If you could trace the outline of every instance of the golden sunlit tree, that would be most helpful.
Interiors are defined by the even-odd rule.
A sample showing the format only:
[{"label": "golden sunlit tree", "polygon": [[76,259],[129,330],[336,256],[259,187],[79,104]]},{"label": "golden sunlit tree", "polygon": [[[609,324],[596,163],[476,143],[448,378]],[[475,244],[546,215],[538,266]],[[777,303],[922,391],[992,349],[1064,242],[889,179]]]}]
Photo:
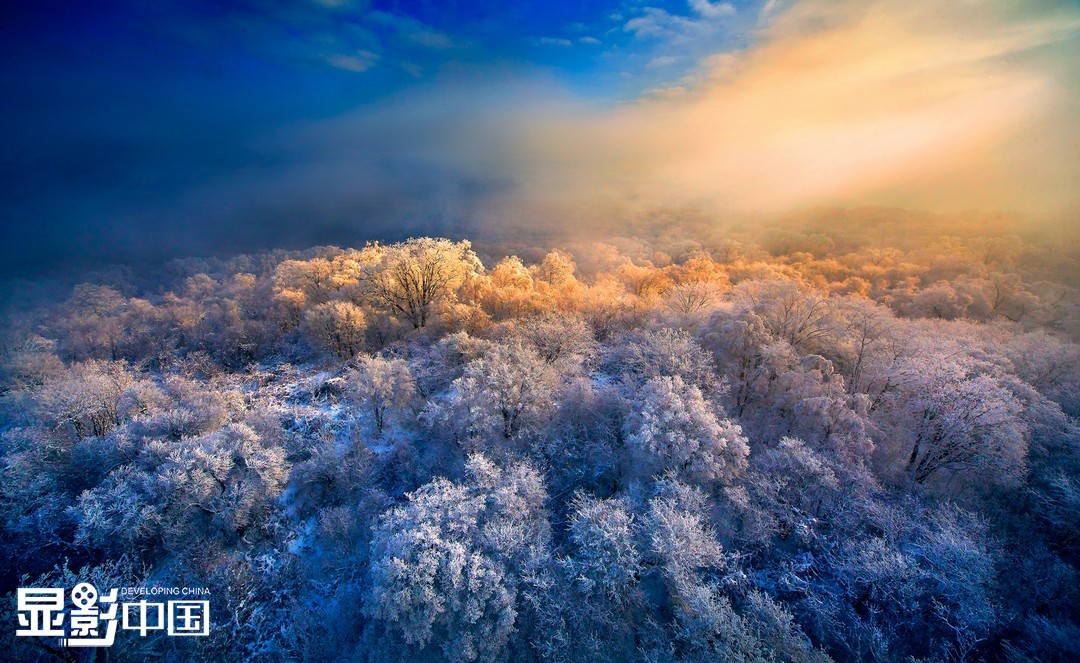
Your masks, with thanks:
[{"label": "golden sunlit tree", "polygon": [[457,289],[482,272],[483,267],[468,241],[454,242],[447,239],[420,238],[384,247],[369,246],[369,251],[380,250],[379,262],[369,271],[370,277],[364,282],[368,293],[375,304],[401,317],[418,330],[428,324],[436,304],[454,299]]}]

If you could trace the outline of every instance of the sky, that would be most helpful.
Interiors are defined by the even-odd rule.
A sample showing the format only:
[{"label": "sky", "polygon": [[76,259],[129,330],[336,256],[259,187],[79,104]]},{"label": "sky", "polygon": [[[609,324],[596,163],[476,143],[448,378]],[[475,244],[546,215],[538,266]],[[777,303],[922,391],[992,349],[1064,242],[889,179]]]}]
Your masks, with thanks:
[{"label": "sky", "polygon": [[570,225],[662,207],[696,207],[714,214],[772,212],[821,205],[886,205],[935,211],[978,209],[1076,217],[1080,209],[1080,5],[1073,1],[935,0],[570,1],[516,2],[295,0],[108,2],[4,2],[0,23],[0,276],[32,277],[111,262],[151,263],[175,256],[354,243],[419,234],[477,235],[499,229]]}]

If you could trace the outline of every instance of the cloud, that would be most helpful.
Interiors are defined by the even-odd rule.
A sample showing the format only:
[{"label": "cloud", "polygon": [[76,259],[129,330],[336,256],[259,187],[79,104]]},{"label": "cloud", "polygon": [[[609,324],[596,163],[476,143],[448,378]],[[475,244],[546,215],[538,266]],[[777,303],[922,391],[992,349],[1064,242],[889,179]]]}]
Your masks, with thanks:
[{"label": "cloud", "polygon": [[436,49],[446,49],[454,47],[454,43],[449,36],[444,33],[428,29],[422,29],[405,33],[405,37],[409,40],[420,45]]},{"label": "cloud", "polygon": [[650,69],[663,68],[668,67],[679,62],[682,58],[675,56],[660,56],[654,58],[649,61],[646,67]]},{"label": "cloud", "polygon": [[674,37],[696,25],[694,20],[672,14],[662,9],[651,7],[645,7],[641,14],[626,21],[623,27],[625,31],[633,33],[637,37],[667,38]]},{"label": "cloud", "polygon": [[729,3],[700,0],[689,0],[688,5],[693,15],[686,16],[672,13],[661,8],[643,7],[636,16],[623,23],[623,30],[632,33],[638,38],[648,38],[669,41],[684,45],[692,42],[706,40],[716,35],[719,29],[723,29],[731,18],[737,14],[735,7]]},{"label": "cloud", "polygon": [[[672,76],[682,77],[691,71],[695,62],[714,54],[742,47],[751,41],[761,17],[752,11],[737,11],[732,3],[706,0],[688,0],[683,10],[679,11],[646,5],[626,8],[627,17],[617,24],[616,31],[631,35],[631,42],[623,48],[610,49],[605,55],[612,60],[619,60],[621,68],[638,73],[637,84],[639,91],[672,86]],[[678,65],[659,70],[655,65],[661,62],[670,62]]]},{"label": "cloud", "polygon": [[670,87],[658,88],[653,88],[645,92],[646,98],[673,98],[680,97],[689,93],[689,90],[683,86],[668,86]]},{"label": "cloud", "polygon": [[767,0],[763,6],[761,12],[762,16],[769,17],[778,11],[783,6],[783,0]]},{"label": "cloud", "polygon": [[1036,213],[1078,209],[1080,134],[1076,128],[1078,64],[1069,57],[1077,43],[1080,18],[1073,12],[1044,11],[1017,17],[996,4],[960,5],[948,12],[929,0],[910,3],[900,11],[894,2],[840,4],[824,0],[797,5],[763,24],[755,47],[705,56],[694,75],[654,89],[632,103],[609,106],[579,99],[544,74],[516,69],[460,70],[381,104],[287,132],[259,148],[274,167],[249,171],[192,193],[175,214],[206,219],[208,235],[258,220],[297,245],[313,241],[346,241],[364,234],[454,232],[490,237],[489,233],[585,226],[591,220],[671,205],[718,211],[779,211],[801,206],[883,204],[942,211],[1011,209]]},{"label": "cloud", "polygon": [[703,17],[712,19],[734,15],[737,11],[732,4],[724,2],[711,2],[708,0],[689,0],[689,6],[694,12]]},{"label": "cloud", "polygon": [[565,48],[572,46],[572,42],[568,39],[564,38],[548,37],[540,37],[532,40],[532,44],[540,46],[551,46]]},{"label": "cloud", "polygon": [[331,66],[348,71],[359,73],[367,71],[376,65],[381,57],[377,54],[370,51],[359,51],[354,55],[338,54],[327,56],[326,60]]},{"label": "cloud", "polygon": [[[922,0],[901,5],[883,1],[867,3],[810,0],[778,13],[759,29],[757,46],[703,57],[701,67],[684,82],[654,91],[635,104],[562,118],[534,117],[523,123],[520,161],[528,169],[531,193],[580,190],[582,200],[605,192],[611,199],[640,199],[662,204],[698,203],[734,209],[773,210],[812,204],[879,203],[950,209],[969,207],[1051,211],[1076,207],[1080,166],[1080,134],[1076,127],[1078,68],[1075,57],[1080,19],[1075,11],[1047,2],[1023,14],[1005,2],[940,3]],[[638,35],[671,36],[672,16],[658,10],[648,10],[625,25]]]},{"label": "cloud", "polygon": [[205,14],[186,8],[170,21],[163,22],[165,35],[183,38],[196,51],[214,50],[223,42],[235,42],[238,47],[274,61],[295,64],[323,63],[342,70],[358,72],[370,70],[379,58],[364,54],[378,52],[385,60],[447,57],[447,52],[467,46],[425,23],[405,15],[371,9],[368,3],[361,0],[309,0],[305,2],[279,2],[275,0],[249,0],[225,11]]},{"label": "cloud", "polygon": [[396,33],[398,37],[408,42],[432,49],[441,50],[454,48],[458,46],[450,36],[408,16],[379,11],[373,11],[368,14],[366,18],[375,24],[387,27]]}]

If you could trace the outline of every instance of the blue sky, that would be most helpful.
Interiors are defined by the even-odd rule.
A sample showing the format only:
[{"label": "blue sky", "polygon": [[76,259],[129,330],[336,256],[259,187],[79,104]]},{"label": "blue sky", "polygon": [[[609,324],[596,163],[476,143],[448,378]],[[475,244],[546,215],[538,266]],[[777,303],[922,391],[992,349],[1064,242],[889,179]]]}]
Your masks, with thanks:
[{"label": "blue sky", "polygon": [[27,93],[15,102],[55,109],[57,97],[68,95],[107,109],[108,116],[123,108],[131,97],[164,104],[180,102],[203,108],[207,116],[221,118],[233,113],[282,116],[335,113],[448,72],[472,69],[543,70],[585,95],[611,100],[632,98],[647,88],[662,86],[693,68],[701,56],[747,44],[761,11],[760,3],[711,3],[707,0],[643,2],[486,2],[369,2],[342,0],[255,0],[235,2],[57,2],[46,0],[4,8],[2,57],[5,87]]},{"label": "blue sky", "polygon": [[[5,2],[0,17],[0,273],[31,275],[64,266],[195,254],[395,238],[416,232],[473,232],[482,219],[569,203],[570,191],[594,204],[601,195],[667,205],[718,201],[754,209],[770,203],[779,187],[794,193],[776,198],[786,204],[865,202],[932,206],[973,184],[910,163],[945,150],[987,163],[987,150],[1000,157],[991,178],[1009,178],[1013,169],[1040,175],[1023,190],[1062,191],[1076,172],[1058,164],[1080,161],[1075,129],[1078,11],[1073,3],[1055,0],[963,2],[856,0],[659,0],[518,2],[293,0],[108,2]],[[878,108],[899,89],[911,92],[894,99],[900,115]],[[1015,146],[991,142],[1008,134]],[[678,190],[677,201],[656,195]]]}]

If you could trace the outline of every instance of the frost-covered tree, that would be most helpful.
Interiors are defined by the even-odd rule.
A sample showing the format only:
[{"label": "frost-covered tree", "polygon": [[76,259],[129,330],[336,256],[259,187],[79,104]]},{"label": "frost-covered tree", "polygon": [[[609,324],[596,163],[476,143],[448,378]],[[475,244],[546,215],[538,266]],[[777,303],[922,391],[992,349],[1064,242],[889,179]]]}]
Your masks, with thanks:
[{"label": "frost-covered tree", "polygon": [[907,415],[912,437],[904,468],[915,481],[923,483],[942,470],[982,472],[997,482],[1009,483],[1023,475],[1029,428],[1021,416],[1023,409],[1019,400],[990,375],[970,375],[961,364],[939,359],[908,362],[901,371],[897,408]]},{"label": "frost-covered tree", "polygon": [[129,368],[124,363],[92,360],[72,366],[41,385],[36,392],[35,399],[41,418],[52,423],[54,427],[70,429],[76,438],[105,435],[120,423],[121,399],[126,389],[133,384],[133,378]]},{"label": "frost-covered tree", "polygon": [[324,303],[336,293],[359,283],[367,256],[354,250],[344,251],[332,249],[323,256],[317,256],[307,260],[284,260],[276,266],[273,275],[273,284],[276,295],[282,300],[309,307]]},{"label": "frost-covered tree", "polygon": [[418,238],[394,245],[373,247],[379,261],[370,269],[365,287],[376,305],[383,307],[400,316],[416,329],[425,327],[430,319],[435,305],[440,302],[452,299],[456,290],[472,277],[480,273],[483,267],[468,241],[456,242],[444,239]]},{"label": "frost-covered tree", "polygon": [[169,538],[194,544],[200,539],[199,523],[209,523],[211,530],[230,536],[244,536],[248,531],[268,525],[266,516],[275,508],[274,501],[280,494],[288,476],[288,466],[282,448],[265,444],[251,428],[242,424],[232,424],[219,431],[196,438],[167,451],[167,457],[157,472],[162,492],[160,498],[166,505]]},{"label": "frost-covered tree", "polygon": [[368,634],[369,649],[363,646],[359,656],[372,660],[412,660],[436,657],[452,661],[502,661],[508,657],[518,618],[518,592],[524,575],[542,561],[549,532],[543,506],[546,496],[539,474],[523,465],[500,469],[482,456],[472,457],[464,484],[437,478],[406,497],[405,503],[386,512],[376,527],[371,544],[370,590],[365,598],[364,611],[373,621]]},{"label": "frost-covered tree", "polygon": [[655,331],[627,333],[608,345],[604,360],[605,370],[616,375],[628,374],[641,381],[660,376],[678,377],[688,384],[694,385],[710,394],[719,389],[711,359],[706,351],[688,334],[680,330],[666,328]]},{"label": "frost-covered tree", "polygon": [[740,417],[757,405],[768,405],[767,400],[772,384],[780,374],[796,363],[797,355],[791,344],[784,340],[777,340],[769,332],[760,316],[750,312],[741,318],[731,319],[726,313],[718,312],[712,316],[701,332],[701,345],[713,354],[718,367],[730,385],[727,400],[734,416]]},{"label": "frost-covered tree", "polygon": [[702,281],[694,281],[686,283],[680,283],[667,290],[664,295],[665,304],[675,312],[685,315],[692,315],[707,310],[710,306],[719,302],[723,289],[718,284]]},{"label": "frost-covered tree", "polygon": [[865,376],[868,370],[887,356],[889,342],[897,332],[897,324],[888,310],[862,297],[844,299],[839,304],[844,326],[837,345],[841,347],[844,353],[841,359],[846,368],[844,377],[850,394],[865,392]]},{"label": "frost-covered tree", "polygon": [[73,360],[97,359],[114,361],[120,359],[124,335],[126,299],[118,290],[107,285],[83,282],[75,287],[67,303],[68,315],[61,323],[64,330],[60,347],[63,353]]},{"label": "frost-covered tree", "polygon": [[636,538],[634,517],[625,503],[617,499],[600,500],[586,495],[579,495],[571,506],[570,539],[573,543],[573,555],[561,561],[572,581],[585,594],[597,594],[603,602],[626,606],[632,602],[636,584],[642,571],[642,558]]},{"label": "frost-covered tree", "polygon": [[962,660],[968,657],[993,629],[999,618],[989,592],[994,573],[995,556],[986,538],[985,525],[977,517],[951,507],[944,507],[913,515],[917,518],[899,520],[897,529],[884,536],[849,537],[824,556],[828,569],[826,577],[831,587],[803,603],[810,622],[827,626],[829,644],[845,658],[879,657],[898,658],[908,656]]},{"label": "frost-covered tree", "polygon": [[499,320],[521,316],[534,312],[537,308],[536,304],[533,278],[528,269],[517,256],[511,256],[497,263],[487,274],[481,289],[480,299],[483,307],[494,319]]},{"label": "frost-covered tree", "polygon": [[705,484],[733,479],[745,468],[749,448],[740,426],[722,417],[717,406],[707,401],[696,386],[686,384],[679,376],[650,378],[635,396],[635,410],[626,420],[625,435],[631,454],[628,460],[633,472],[655,476],[670,472],[689,481]]},{"label": "frost-covered tree", "polygon": [[586,362],[593,358],[598,350],[590,328],[583,320],[572,318],[557,318],[549,317],[529,320],[522,324],[519,331],[521,338],[536,350],[542,359],[565,375],[574,373]]},{"label": "frost-covered tree", "polygon": [[413,397],[415,386],[415,382],[406,361],[399,358],[388,359],[377,356],[362,356],[357,361],[358,367],[348,375],[349,393],[368,410],[377,433],[382,433],[386,422],[386,413],[405,408]]},{"label": "frost-covered tree", "polygon": [[343,359],[351,358],[363,348],[367,323],[366,316],[362,308],[348,301],[335,300],[319,304],[305,313],[303,324],[305,333],[312,344]]},{"label": "frost-covered tree", "polygon": [[[829,209],[741,226],[684,210],[658,211],[642,238],[620,237],[614,225],[603,243],[567,238],[564,251],[503,236],[478,248],[496,267],[486,272],[468,244],[436,239],[175,261],[143,274],[103,269],[81,285],[21,283],[2,296],[0,343],[0,565],[9,584],[71,587],[74,581],[207,587],[213,591],[211,637],[182,639],[121,634],[117,657],[221,660],[770,661],[852,661],[1071,660],[1080,657],[1080,480],[1080,302],[1074,246],[1056,230],[1025,227],[1024,242],[991,236],[1008,219]],[[0,647],[21,661],[54,658],[0,629]],[[15,596],[0,601],[3,620],[14,623]]]},{"label": "frost-covered tree", "polygon": [[465,368],[462,376],[455,381],[445,413],[458,426],[464,425],[468,434],[511,439],[534,428],[544,414],[552,411],[558,378],[553,368],[539,356],[535,350],[519,342],[497,344],[483,356],[469,363]]},{"label": "frost-covered tree", "polygon": [[775,280],[771,281],[750,281],[740,284],[734,289],[733,297],[738,304],[757,315],[773,338],[785,341],[803,352],[813,352],[833,337],[836,325],[836,303],[825,294],[792,280]]}]

